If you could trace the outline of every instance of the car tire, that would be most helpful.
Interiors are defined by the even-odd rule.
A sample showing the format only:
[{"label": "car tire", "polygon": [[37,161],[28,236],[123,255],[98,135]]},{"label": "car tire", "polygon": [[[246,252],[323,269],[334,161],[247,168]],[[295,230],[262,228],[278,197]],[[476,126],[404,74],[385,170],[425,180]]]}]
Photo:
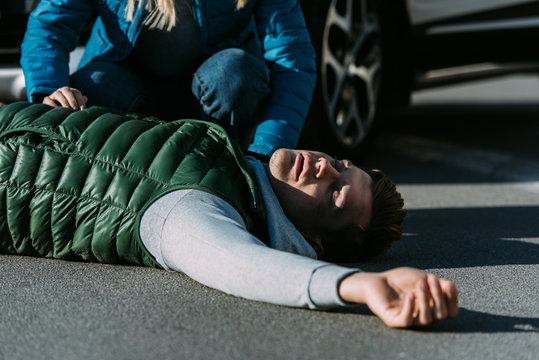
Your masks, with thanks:
[{"label": "car tire", "polygon": [[410,28],[404,1],[396,0],[320,0],[318,1],[303,1],[302,6],[317,56],[317,83],[311,107],[300,140],[300,147],[321,149],[329,153],[353,159],[359,159],[369,152],[374,135],[384,117],[396,109],[408,106],[411,88],[411,71],[410,60],[406,55],[410,45]]}]

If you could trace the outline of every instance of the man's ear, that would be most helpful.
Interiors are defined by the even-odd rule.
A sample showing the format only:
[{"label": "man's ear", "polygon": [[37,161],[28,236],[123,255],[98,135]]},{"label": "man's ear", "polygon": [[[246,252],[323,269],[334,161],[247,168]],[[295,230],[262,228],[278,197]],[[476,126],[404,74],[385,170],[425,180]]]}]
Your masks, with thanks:
[{"label": "man's ear", "polygon": [[306,239],[313,248],[315,251],[318,257],[322,256],[325,251],[323,244],[323,238],[321,235],[317,234],[309,233],[311,234],[304,234],[305,239]]}]

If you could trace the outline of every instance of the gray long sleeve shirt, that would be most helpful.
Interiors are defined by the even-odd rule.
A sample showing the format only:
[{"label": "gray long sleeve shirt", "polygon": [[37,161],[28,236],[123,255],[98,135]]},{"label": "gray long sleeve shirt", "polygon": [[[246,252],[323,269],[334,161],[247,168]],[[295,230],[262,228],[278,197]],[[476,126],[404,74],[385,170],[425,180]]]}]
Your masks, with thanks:
[{"label": "gray long sleeve shirt", "polygon": [[250,160],[263,196],[267,212],[270,247],[249,233],[241,216],[231,205],[217,196],[199,190],[179,190],[162,197],[147,209],[141,220],[140,233],[144,245],[162,267],[168,270],[182,272],[201,283],[229,294],[249,299],[288,306],[321,309],[345,305],[338,295],[338,285],[343,278],[357,270],[317,260],[314,250],[286,217],[272,189],[263,166],[259,161]]}]

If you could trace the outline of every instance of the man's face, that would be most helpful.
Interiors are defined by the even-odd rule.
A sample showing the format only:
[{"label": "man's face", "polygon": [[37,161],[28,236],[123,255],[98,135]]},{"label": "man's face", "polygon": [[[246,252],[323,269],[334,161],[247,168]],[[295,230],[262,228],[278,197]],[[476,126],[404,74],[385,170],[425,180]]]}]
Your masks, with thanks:
[{"label": "man's face", "polygon": [[271,184],[286,215],[301,233],[308,238],[321,232],[338,230],[349,225],[360,225],[366,229],[370,223],[372,210],[372,179],[367,173],[355,166],[348,160],[335,160],[326,154],[319,152],[300,150],[280,149],[273,154],[268,165],[268,173]]}]

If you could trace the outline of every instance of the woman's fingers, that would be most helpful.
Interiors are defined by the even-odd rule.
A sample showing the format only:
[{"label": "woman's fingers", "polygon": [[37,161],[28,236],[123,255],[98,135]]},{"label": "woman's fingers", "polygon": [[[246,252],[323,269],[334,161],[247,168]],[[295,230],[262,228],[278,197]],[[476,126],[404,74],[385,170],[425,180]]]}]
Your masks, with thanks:
[{"label": "woman's fingers", "polygon": [[57,102],[54,101],[51,97],[52,93],[51,95],[44,97],[42,103],[48,105],[55,107],[57,107],[59,106]]},{"label": "woman's fingers", "polygon": [[[68,105],[67,107],[69,107],[77,111],[80,107],[74,92],[71,88],[63,88],[59,90],[61,91],[61,93],[67,101]],[[65,105],[62,106],[66,107]]]},{"label": "woman's fingers", "polygon": [[76,100],[77,104],[76,110],[84,110],[87,101],[87,97],[82,95],[79,90],[75,89],[72,89]]},{"label": "woman's fingers", "polygon": [[[57,90],[49,96],[45,97],[43,102],[53,106],[59,106],[68,108],[71,107],[68,101],[62,92],[61,92]],[[48,100],[47,102],[45,101]]]},{"label": "woman's fingers", "polygon": [[44,97],[43,103],[53,106],[60,106],[77,110],[83,110],[85,107],[87,101],[87,97],[83,95],[78,89],[67,87],[62,87],[57,90],[48,96]]}]

